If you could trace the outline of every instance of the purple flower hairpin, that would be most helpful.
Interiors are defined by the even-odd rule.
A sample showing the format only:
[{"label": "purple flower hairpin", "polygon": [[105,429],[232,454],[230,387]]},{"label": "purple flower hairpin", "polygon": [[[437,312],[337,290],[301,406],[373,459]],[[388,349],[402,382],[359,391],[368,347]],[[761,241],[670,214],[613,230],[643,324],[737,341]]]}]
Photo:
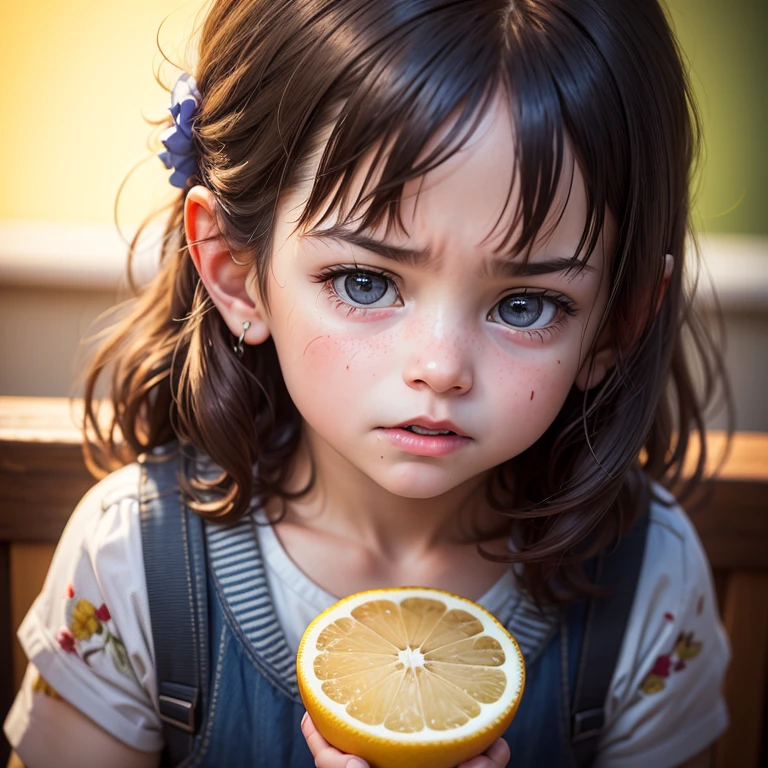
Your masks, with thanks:
[{"label": "purple flower hairpin", "polygon": [[186,185],[187,179],[197,171],[197,163],[192,138],[192,124],[201,98],[194,76],[182,72],[172,90],[170,111],[174,124],[161,134],[160,140],[166,149],[157,154],[167,169],[173,169],[170,179],[171,185],[183,189]]}]

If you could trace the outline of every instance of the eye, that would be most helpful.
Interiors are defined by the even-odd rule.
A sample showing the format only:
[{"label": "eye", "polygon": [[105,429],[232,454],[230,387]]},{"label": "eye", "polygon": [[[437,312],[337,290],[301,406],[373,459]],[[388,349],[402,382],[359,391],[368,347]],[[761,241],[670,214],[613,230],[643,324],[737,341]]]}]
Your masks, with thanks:
[{"label": "eye", "polygon": [[505,297],[492,309],[488,316],[489,320],[507,325],[513,328],[528,330],[539,329],[549,326],[557,317],[559,310],[564,308],[558,300],[538,295],[516,294]]},{"label": "eye", "polygon": [[378,273],[356,270],[337,276],[330,281],[334,292],[341,300],[352,305],[368,307],[389,307],[396,303],[399,295],[392,279]]}]

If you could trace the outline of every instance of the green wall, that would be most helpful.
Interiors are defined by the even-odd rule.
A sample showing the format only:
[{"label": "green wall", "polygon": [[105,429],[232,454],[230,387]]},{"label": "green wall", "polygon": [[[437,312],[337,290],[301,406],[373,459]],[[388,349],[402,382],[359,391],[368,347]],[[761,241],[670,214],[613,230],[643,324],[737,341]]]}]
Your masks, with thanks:
[{"label": "green wall", "polygon": [[764,0],[668,0],[671,18],[691,67],[691,77],[701,112],[705,143],[695,222],[700,230],[710,233],[738,233],[768,235],[768,54],[768,2]]}]

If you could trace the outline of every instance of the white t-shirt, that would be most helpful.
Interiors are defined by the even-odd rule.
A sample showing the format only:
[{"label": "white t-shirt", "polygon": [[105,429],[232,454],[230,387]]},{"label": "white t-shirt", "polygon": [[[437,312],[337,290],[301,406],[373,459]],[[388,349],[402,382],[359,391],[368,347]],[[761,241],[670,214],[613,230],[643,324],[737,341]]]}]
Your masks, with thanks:
[{"label": "white t-shirt", "polygon": [[[162,729],[158,711],[152,640],[142,556],[138,494],[139,466],[131,465],[105,479],[85,496],[65,528],[42,590],[19,629],[18,636],[27,655],[46,682],[76,708],[115,737],[139,750],[156,751],[162,747]],[[694,527],[678,505],[653,504],[645,557],[622,647],[607,698],[605,728],[599,747],[598,768],[661,768],[678,765],[711,744],[727,728],[727,714],[721,688],[730,653],[727,638],[719,620],[710,568]],[[288,556],[272,529],[257,527],[269,584],[281,626],[294,651],[306,625],[336,599],[312,582]],[[478,601],[494,613],[510,603],[517,587],[508,573]],[[26,727],[26,709],[17,701],[6,719],[5,731],[12,746],[18,743]],[[35,695],[45,695],[41,682]]]}]

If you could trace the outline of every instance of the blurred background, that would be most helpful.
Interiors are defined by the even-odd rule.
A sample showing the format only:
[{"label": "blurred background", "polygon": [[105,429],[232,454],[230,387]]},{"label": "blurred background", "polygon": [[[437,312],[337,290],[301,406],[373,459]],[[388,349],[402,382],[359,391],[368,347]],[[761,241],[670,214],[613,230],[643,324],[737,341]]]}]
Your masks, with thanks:
[{"label": "blurred background", "polygon": [[[77,392],[78,343],[95,319],[125,293],[125,237],[130,237],[142,219],[173,194],[161,164],[146,147],[151,128],[145,120],[164,117],[169,95],[154,80],[159,68],[172,83],[176,70],[162,66],[156,43],[175,61],[185,63],[185,43],[193,33],[201,0],[134,0],[129,4],[112,0],[28,0],[24,3],[4,3],[0,33],[0,70],[4,74],[0,97],[0,300],[0,395],[67,396]],[[768,122],[766,34],[768,30],[768,4],[761,0],[669,0],[670,15],[688,59],[702,114],[706,147],[699,179],[695,221],[705,262],[720,299],[727,337],[726,355],[737,407],[737,429],[768,431],[768,216],[768,149],[764,135]],[[157,239],[150,234],[142,248],[143,272],[151,268]],[[710,318],[714,318],[712,297],[705,290],[700,301]],[[114,206],[118,191],[125,180],[117,212],[117,228]],[[722,416],[713,416],[709,425],[722,426]]]}]

